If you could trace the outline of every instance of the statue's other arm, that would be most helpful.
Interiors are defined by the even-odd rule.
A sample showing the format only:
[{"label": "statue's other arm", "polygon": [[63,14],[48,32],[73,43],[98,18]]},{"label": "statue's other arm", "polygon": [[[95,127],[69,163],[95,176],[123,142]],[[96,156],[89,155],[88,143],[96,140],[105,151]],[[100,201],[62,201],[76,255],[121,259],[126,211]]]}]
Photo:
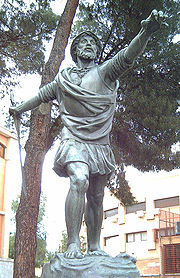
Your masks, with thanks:
[{"label": "statue's other arm", "polygon": [[164,15],[162,11],[153,10],[150,15],[147,19],[142,21],[141,24],[142,27],[140,31],[136,37],[132,40],[128,47],[122,50],[113,57],[106,65],[103,70],[103,65],[102,67],[102,71],[104,70],[106,81],[109,80],[109,82],[113,82],[118,79],[121,74],[126,70],[131,67],[132,67],[134,61],[138,56],[142,54],[144,50],[151,35],[159,29],[162,23],[167,25],[167,24],[163,22],[165,16]]},{"label": "statue's other arm", "polygon": [[26,111],[31,110],[37,107],[43,102],[47,102],[56,98],[56,93],[58,86],[57,81],[54,81],[50,83],[41,88],[37,96],[35,96],[29,100],[16,107],[11,107],[9,110],[10,114],[14,115],[18,115],[21,114]]}]

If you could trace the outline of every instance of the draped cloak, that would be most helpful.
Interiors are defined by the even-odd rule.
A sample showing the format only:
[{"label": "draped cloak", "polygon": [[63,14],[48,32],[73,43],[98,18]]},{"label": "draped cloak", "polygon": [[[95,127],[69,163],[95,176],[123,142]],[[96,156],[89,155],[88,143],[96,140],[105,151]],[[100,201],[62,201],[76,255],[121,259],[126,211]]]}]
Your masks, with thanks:
[{"label": "draped cloak", "polygon": [[[86,142],[96,143],[99,139],[103,138],[108,137],[112,127],[112,121],[116,105],[116,97],[118,85],[118,81],[115,90],[110,92],[109,94],[104,95],[100,92],[96,92],[82,87],[74,84],[70,81],[70,77],[66,68],[63,73],[59,74],[56,79],[61,89],[61,93],[60,108],[61,118],[64,125],[74,136]],[[108,138],[106,143],[109,143]]]}]

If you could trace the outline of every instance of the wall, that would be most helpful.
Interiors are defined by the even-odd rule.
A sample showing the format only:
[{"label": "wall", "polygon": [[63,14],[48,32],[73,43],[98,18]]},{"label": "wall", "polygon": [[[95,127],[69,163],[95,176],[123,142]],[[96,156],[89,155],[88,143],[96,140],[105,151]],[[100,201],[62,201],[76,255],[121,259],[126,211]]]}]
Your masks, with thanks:
[{"label": "wall", "polygon": [[160,271],[160,258],[156,258],[154,259],[146,259],[138,260],[136,266],[137,264],[137,268],[141,270],[141,275],[159,275]]},{"label": "wall", "polygon": [[13,260],[10,259],[0,258],[0,278],[13,278]]},{"label": "wall", "polygon": [[12,201],[18,193],[21,185],[21,176],[18,153],[18,146],[16,137],[11,134],[10,131],[0,126],[0,143],[6,147],[5,156],[4,158],[0,158],[0,258],[8,258],[9,240],[10,223],[11,203]]}]

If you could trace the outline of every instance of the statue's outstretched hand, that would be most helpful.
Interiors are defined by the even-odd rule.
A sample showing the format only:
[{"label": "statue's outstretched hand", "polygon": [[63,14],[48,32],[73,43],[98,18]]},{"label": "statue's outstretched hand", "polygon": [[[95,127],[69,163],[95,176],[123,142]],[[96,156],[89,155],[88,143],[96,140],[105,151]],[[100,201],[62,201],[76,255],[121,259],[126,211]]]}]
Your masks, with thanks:
[{"label": "statue's outstretched hand", "polygon": [[168,24],[164,21],[167,16],[161,11],[158,12],[155,8],[151,13],[149,17],[145,20],[142,20],[141,23],[142,28],[146,30],[146,32],[150,35],[158,30],[159,30],[162,25],[168,26]]},{"label": "statue's outstretched hand", "polygon": [[10,116],[11,114],[14,118],[14,115],[16,117],[20,117],[21,114],[16,107],[10,107],[9,110]]}]

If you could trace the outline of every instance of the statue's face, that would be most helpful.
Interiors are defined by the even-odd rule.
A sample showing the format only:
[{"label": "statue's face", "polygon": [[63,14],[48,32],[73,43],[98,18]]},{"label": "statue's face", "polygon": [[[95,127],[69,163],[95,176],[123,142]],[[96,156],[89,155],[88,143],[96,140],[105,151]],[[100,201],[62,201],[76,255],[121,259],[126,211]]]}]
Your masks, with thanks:
[{"label": "statue's face", "polygon": [[88,35],[85,35],[81,37],[79,42],[77,46],[77,56],[81,58],[92,60],[95,60],[97,57],[97,47],[96,42],[93,37],[92,37]]}]

